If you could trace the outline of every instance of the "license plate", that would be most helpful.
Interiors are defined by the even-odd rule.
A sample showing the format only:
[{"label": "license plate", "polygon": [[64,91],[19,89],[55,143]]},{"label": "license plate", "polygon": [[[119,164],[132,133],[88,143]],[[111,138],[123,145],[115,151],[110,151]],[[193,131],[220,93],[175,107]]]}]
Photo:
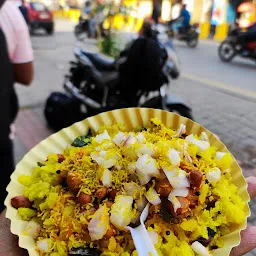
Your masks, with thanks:
[{"label": "license plate", "polygon": [[51,16],[47,13],[41,13],[39,17],[42,19],[49,19],[50,17]]}]

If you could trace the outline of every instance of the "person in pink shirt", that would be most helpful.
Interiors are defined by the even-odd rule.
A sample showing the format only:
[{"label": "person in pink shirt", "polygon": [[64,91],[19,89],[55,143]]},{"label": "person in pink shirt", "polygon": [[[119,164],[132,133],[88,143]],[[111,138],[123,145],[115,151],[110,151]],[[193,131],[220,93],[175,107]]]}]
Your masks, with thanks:
[{"label": "person in pink shirt", "polygon": [[8,49],[10,59],[13,65],[14,74],[15,82],[25,85],[28,85],[32,82],[34,73],[33,68],[33,52],[29,33],[27,25],[16,4],[10,1],[6,1],[2,7],[0,11],[0,26],[3,31],[6,38]]},{"label": "person in pink shirt", "polygon": [[0,31],[1,35],[0,70],[0,107],[1,111],[0,120],[0,134],[1,138],[0,149],[0,162],[2,167],[0,170],[0,211],[4,210],[4,200],[6,196],[6,187],[10,180],[10,176],[14,169],[13,148],[12,142],[14,130],[14,122],[18,112],[18,99],[14,87],[15,82],[25,85],[29,85],[33,79],[33,53],[28,28],[22,15],[17,6],[12,2],[6,2],[2,7],[2,1],[0,0]]}]

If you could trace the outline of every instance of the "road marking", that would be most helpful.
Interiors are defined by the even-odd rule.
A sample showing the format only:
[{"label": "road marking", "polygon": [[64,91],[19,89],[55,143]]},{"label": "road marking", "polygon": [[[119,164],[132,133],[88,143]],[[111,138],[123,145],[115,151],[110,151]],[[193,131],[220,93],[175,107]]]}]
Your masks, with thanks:
[{"label": "road marking", "polygon": [[244,96],[256,99],[256,92],[254,92],[247,90],[233,87],[229,85],[224,84],[220,82],[210,80],[206,78],[203,78],[189,74],[182,74],[182,77],[191,80],[208,85],[209,86],[221,89],[229,92],[238,94]]}]

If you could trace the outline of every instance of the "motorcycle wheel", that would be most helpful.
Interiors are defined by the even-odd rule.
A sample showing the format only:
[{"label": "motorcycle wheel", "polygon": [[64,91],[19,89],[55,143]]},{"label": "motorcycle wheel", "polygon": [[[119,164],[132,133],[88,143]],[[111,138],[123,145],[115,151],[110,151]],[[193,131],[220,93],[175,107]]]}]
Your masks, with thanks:
[{"label": "motorcycle wheel", "polygon": [[198,38],[192,38],[188,40],[187,43],[188,47],[193,48],[195,48],[198,44]]},{"label": "motorcycle wheel", "polygon": [[229,62],[235,57],[236,53],[236,51],[234,47],[231,43],[224,41],[224,43],[223,41],[219,47],[218,52],[220,59],[224,62]]},{"label": "motorcycle wheel", "polygon": [[169,110],[168,111],[176,113],[184,117],[188,118],[192,120],[194,120],[193,117],[191,109],[190,109],[183,105],[179,104],[174,104],[176,105],[167,105],[165,110]]},{"label": "motorcycle wheel", "polygon": [[82,27],[80,25],[76,25],[75,30],[75,35],[77,39],[77,40],[82,41],[86,38],[87,34],[85,31],[83,31]]}]

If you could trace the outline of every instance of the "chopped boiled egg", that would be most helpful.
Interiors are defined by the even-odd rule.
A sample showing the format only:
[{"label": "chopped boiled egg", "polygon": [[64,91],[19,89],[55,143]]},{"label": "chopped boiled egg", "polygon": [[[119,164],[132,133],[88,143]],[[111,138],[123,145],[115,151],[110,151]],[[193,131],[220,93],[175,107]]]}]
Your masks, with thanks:
[{"label": "chopped boiled egg", "polygon": [[95,139],[96,142],[99,143],[103,142],[105,140],[110,140],[110,137],[107,131],[105,130],[103,133],[96,136]]},{"label": "chopped boiled egg", "polygon": [[190,187],[190,184],[185,171],[184,171],[177,167],[173,168],[175,169],[169,170],[165,168],[163,170],[168,180],[174,189],[175,188],[183,188]]},{"label": "chopped boiled egg", "polygon": [[148,189],[150,190],[146,192],[145,195],[147,199],[151,204],[155,205],[155,206],[160,204],[161,202],[161,200],[155,189]]},{"label": "chopped boiled egg", "polygon": [[170,149],[168,152],[168,154],[167,154],[169,159],[172,164],[172,165],[176,166],[180,164],[181,159],[178,151],[174,149]]},{"label": "chopped boiled egg", "polygon": [[200,242],[196,241],[194,242],[193,242],[191,246],[192,250],[200,256],[209,256],[211,255],[207,249],[207,248],[203,246]]},{"label": "chopped boiled egg", "polygon": [[115,226],[119,228],[124,228],[128,225],[129,225],[131,221],[133,216],[132,211],[133,197],[129,196],[119,195],[115,197],[115,203],[112,205],[111,210],[110,222]]},{"label": "chopped boiled egg", "polygon": [[104,206],[100,206],[100,207],[94,214],[88,225],[89,234],[92,240],[98,240],[102,238],[106,233],[109,227],[109,216],[108,209]]},{"label": "chopped boiled egg", "polygon": [[221,176],[221,171],[218,167],[214,167],[216,168],[212,168],[209,172],[206,173],[206,177],[207,179],[210,183],[213,182],[218,182],[220,180]]},{"label": "chopped boiled egg", "polygon": [[210,143],[207,141],[203,141],[195,138],[193,134],[192,134],[188,136],[187,136],[185,140],[193,144],[194,145],[198,146],[199,149],[204,151],[210,147]]}]

